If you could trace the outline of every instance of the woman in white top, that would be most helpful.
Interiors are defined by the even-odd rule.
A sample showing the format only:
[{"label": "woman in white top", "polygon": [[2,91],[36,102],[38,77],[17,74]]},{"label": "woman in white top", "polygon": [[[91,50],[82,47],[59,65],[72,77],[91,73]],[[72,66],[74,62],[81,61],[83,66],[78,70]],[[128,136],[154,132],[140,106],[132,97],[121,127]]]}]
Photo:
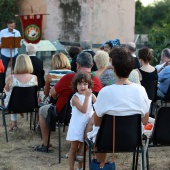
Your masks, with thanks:
[{"label": "woman in white top", "polygon": [[[17,57],[14,69],[14,73],[13,75],[9,75],[6,79],[6,84],[4,89],[6,94],[6,97],[4,101],[5,106],[7,107],[11,94],[12,90],[14,86],[24,87],[35,86],[33,85],[38,85],[37,78],[36,76],[31,74],[33,72],[33,68],[32,63],[28,55],[24,54],[22,54]],[[17,114],[11,114],[11,119],[13,122],[12,127],[9,129],[10,131],[18,129],[17,128]]]},{"label": "woman in white top", "polygon": [[[134,66],[132,57],[130,57],[130,54],[126,52],[127,51],[123,48],[115,48],[111,51],[110,56],[112,59],[113,70],[116,76],[116,83],[113,85],[108,86],[103,88],[99,93],[95,104],[94,105],[95,110],[94,117],[94,125],[96,126],[100,126],[104,114],[108,114],[117,116],[117,115],[121,116],[137,114],[141,114],[143,124],[147,124],[149,116],[149,110],[151,101],[149,100],[146,92],[144,88],[144,87],[141,86],[137,84],[133,83],[128,80],[128,77]],[[103,153],[101,154],[96,154],[97,158],[97,159],[100,163],[100,167],[103,167],[105,163],[107,154]]]}]

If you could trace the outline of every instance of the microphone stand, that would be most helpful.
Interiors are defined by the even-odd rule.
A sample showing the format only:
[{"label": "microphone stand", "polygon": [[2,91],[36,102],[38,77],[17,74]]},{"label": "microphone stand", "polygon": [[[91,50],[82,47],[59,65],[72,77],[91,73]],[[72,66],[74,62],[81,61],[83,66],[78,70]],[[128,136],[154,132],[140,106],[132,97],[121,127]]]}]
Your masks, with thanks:
[{"label": "microphone stand", "polygon": [[[14,56],[15,58],[15,32],[12,32],[13,35],[14,33],[13,40],[13,44]],[[13,74],[13,58],[11,54],[11,74]]]}]

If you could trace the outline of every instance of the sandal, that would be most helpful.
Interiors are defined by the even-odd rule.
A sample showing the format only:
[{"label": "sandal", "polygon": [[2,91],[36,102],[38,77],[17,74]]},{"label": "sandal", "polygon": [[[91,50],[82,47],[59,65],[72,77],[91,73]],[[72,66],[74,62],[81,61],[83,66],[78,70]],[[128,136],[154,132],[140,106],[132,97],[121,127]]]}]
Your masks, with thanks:
[{"label": "sandal", "polygon": [[12,126],[10,129],[9,127],[9,132],[15,131],[19,128],[17,127],[19,126],[16,125]]},{"label": "sandal", "polygon": [[[47,146],[44,146],[43,144],[41,145],[35,146],[33,149],[33,150],[41,152],[46,152],[47,150]],[[50,144],[48,148],[48,152],[51,152],[52,150],[52,145]]]}]

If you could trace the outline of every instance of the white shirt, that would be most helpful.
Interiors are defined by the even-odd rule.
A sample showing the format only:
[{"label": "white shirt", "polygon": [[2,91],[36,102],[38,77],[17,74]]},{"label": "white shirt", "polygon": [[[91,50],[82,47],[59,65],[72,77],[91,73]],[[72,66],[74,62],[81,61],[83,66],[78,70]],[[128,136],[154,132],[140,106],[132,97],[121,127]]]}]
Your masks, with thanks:
[{"label": "white shirt", "polygon": [[[8,28],[1,30],[0,35],[0,45],[1,43],[1,38],[4,37],[21,37],[21,35],[19,31],[15,29],[13,29],[13,32],[9,32]],[[7,57],[10,57],[10,48],[1,48],[1,54]],[[13,47],[12,52],[12,57],[13,57],[18,53],[18,49],[16,48],[14,49]]]},{"label": "white shirt", "polygon": [[94,104],[94,106],[97,116],[101,117],[105,114],[113,115],[118,116],[124,116],[128,115],[141,114],[141,117],[145,117],[143,116],[149,111],[151,100],[149,100],[146,92],[143,86],[133,83],[129,85],[116,85],[116,84],[104,87],[99,93],[96,101]]},{"label": "white shirt", "polygon": [[158,71],[162,68],[165,63],[166,62],[163,63],[155,66],[155,67],[157,70]]}]

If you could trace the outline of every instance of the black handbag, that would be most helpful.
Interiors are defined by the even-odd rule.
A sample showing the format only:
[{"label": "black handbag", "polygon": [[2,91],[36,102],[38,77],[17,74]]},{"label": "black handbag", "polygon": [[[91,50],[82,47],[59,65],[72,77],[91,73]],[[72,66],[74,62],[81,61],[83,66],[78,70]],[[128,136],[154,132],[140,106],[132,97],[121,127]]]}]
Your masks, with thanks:
[{"label": "black handbag", "polygon": [[46,123],[48,127],[50,130],[51,131],[55,131],[56,127],[57,118],[56,109],[55,105],[51,104],[48,110],[48,116],[46,118]]},{"label": "black handbag", "polygon": [[113,116],[113,162],[106,162],[104,165],[104,167],[101,167],[101,163],[96,160],[97,159],[92,159],[91,163],[90,164],[90,170],[102,170],[100,169],[105,170],[116,170],[116,165],[114,160],[115,160],[114,152],[115,148],[115,116]]}]

